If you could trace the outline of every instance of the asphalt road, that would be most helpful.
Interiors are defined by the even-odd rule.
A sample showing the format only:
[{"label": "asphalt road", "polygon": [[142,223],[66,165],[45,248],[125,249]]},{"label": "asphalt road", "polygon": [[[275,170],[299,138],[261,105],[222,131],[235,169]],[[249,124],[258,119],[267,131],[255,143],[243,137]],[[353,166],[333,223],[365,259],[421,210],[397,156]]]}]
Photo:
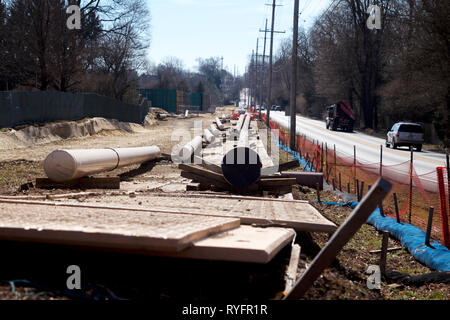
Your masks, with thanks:
[{"label": "asphalt road", "polygon": [[[335,144],[338,156],[353,156],[353,146],[356,146],[356,152],[358,161],[365,163],[376,163],[380,161],[380,145],[383,145],[383,165],[395,165],[410,160],[410,152],[408,147],[401,147],[396,150],[385,147],[385,140],[362,133],[356,131],[352,133],[337,131],[326,130],[325,122],[297,116],[297,124],[296,133],[308,136],[310,140],[314,139],[328,144],[328,147],[332,149]],[[417,174],[421,175],[425,173],[435,172],[436,166],[446,166],[445,154],[427,151],[419,152],[414,151],[414,168]],[[289,117],[285,116],[283,111],[270,111],[271,119],[277,122],[286,128],[290,128]],[[433,184],[437,183],[435,175],[429,175],[424,182]]]}]

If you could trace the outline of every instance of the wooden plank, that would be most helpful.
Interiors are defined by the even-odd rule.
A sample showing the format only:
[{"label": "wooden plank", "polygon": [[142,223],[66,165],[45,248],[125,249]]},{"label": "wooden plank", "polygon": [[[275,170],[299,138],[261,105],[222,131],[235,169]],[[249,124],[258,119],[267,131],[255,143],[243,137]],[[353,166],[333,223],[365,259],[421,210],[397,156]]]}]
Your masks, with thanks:
[{"label": "wooden plank", "polygon": [[[394,248],[389,248],[388,247],[387,252],[391,252],[398,251],[404,249],[401,247],[392,247]],[[381,248],[376,250],[372,250],[368,252],[372,254],[377,254],[382,252]]]},{"label": "wooden plank", "polygon": [[278,171],[283,171],[292,169],[300,167],[300,164],[298,160],[294,160],[290,161],[279,164],[279,168]]},{"label": "wooden plank", "polygon": [[175,197],[198,198],[222,199],[237,200],[248,200],[265,201],[282,202],[291,203],[295,203],[304,204],[309,202],[305,200],[295,200],[276,198],[264,198],[251,196],[231,195],[221,194],[199,193],[195,194],[193,193],[189,194],[185,194],[165,192],[166,193],[148,193],[151,195],[161,197]]},{"label": "wooden plank", "polygon": [[326,268],[331,264],[340,251],[366,221],[371,214],[377,207],[380,202],[386,197],[392,188],[392,184],[380,177],[363,200],[357,206],[346,220],[333,235],[331,238],[314,259],[309,267],[296,283],[295,286],[285,299],[300,299],[313,284],[323,271]]},{"label": "wooden plank", "polygon": [[298,266],[300,257],[300,253],[301,249],[299,245],[295,243],[292,247],[289,265],[288,265],[286,273],[286,279],[285,294],[287,295],[291,290],[293,288],[296,281]]},{"label": "wooden plank", "polygon": [[206,169],[219,174],[222,174],[222,170],[220,166],[207,162],[206,160],[197,156],[194,156],[195,160],[199,161],[201,164],[199,165]]},{"label": "wooden plank", "polygon": [[197,166],[184,164],[179,164],[179,169],[180,169],[187,172],[196,174],[197,175],[202,176],[208,179],[216,181],[220,183],[231,186],[225,179],[222,174],[217,173]]},{"label": "wooden plank", "polygon": [[271,178],[267,179],[265,178],[261,178],[257,183],[259,187],[268,187],[287,186],[291,186],[297,184],[297,182],[296,178]]},{"label": "wooden plank", "polygon": [[47,178],[36,178],[36,187],[42,189],[120,189],[120,177],[84,177],[79,179],[62,183],[55,182]]},{"label": "wooden plank", "polygon": [[222,181],[218,181],[215,179],[211,179],[204,176],[189,172],[183,171],[182,171],[180,175],[185,178],[205,184],[215,185],[223,189],[232,191],[232,186]]},{"label": "wooden plank", "polygon": [[263,168],[261,173],[263,176],[275,172],[279,172],[288,170],[296,168],[301,166],[297,160],[293,160],[291,161],[285,162],[278,165],[274,165],[269,167]]},{"label": "wooden plank", "polygon": [[4,200],[0,199],[0,203],[11,203],[39,205],[51,205],[61,207],[67,207],[101,209],[116,211],[132,210],[136,212],[143,212],[164,213],[186,215],[213,216],[235,218],[240,218],[242,224],[268,224],[272,223],[283,224],[298,231],[333,233],[336,229],[336,225],[322,216],[314,207],[305,202],[285,201],[275,201],[271,198],[258,198],[258,200],[226,199],[219,198],[177,197],[153,196],[145,193],[145,196],[132,198],[126,196],[104,197],[88,198],[82,203],[72,199],[61,202],[14,200]]},{"label": "wooden plank", "polygon": [[176,256],[186,258],[201,259],[255,263],[268,263],[283,248],[291,242],[295,234],[292,229],[282,228],[256,228],[249,226],[241,226],[238,228],[217,234],[196,242],[189,248],[177,253]]},{"label": "wooden plank", "polygon": [[57,206],[49,204],[43,205],[37,205],[18,203],[0,203],[0,240],[31,242],[121,250],[143,253],[150,251],[162,251],[177,252],[189,247],[194,241],[199,240],[216,233],[239,227],[240,223],[239,219],[188,215],[174,215],[162,213],[139,212],[132,210],[110,210],[99,208],[73,207]]},{"label": "wooden plank", "polygon": [[297,180],[297,184],[304,186],[305,186],[312,188],[317,188],[317,182],[319,185],[319,189],[323,191],[323,173],[309,172],[281,172],[281,176],[283,177],[290,178],[296,178]]}]

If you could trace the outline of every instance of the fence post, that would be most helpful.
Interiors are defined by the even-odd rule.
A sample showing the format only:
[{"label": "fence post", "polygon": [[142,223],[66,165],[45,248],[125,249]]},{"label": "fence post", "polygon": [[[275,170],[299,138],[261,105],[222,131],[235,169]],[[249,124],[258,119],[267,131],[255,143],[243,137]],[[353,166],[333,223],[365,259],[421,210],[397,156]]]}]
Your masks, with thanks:
[{"label": "fence post", "polygon": [[408,223],[411,224],[412,212],[412,197],[413,197],[412,193],[412,189],[413,177],[412,179],[413,171],[413,148],[411,145],[410,150],[411,154],[410,161],[410,182],[409,191],[410,195],[409,202],[409,210]]},{"label": "fence post", "polygon": [[447,191],[448,203],[448,207],[447,207],[450,211],[450,166],[449,155],[450,154],[446,153],[446,159],[447,177],[447,185],[448,189]]},{"label": "fence post", "polygon": [[397,222],[398,223],[402,222],[400,220],[398,205],[397,197],[396,193],[393,193],[394,203],[396,216]]},{"label": "fence post", "polygon": [[382,174],[383,158],[383,145],[380,145],[380,174],[379,174],[381,178]]},{"label": "fence post", "polygon": [[357,191],[356,188],[356,179],[357,181],[356,172],[356,147],[354,144],[354,183],[355,191]]},{"label": "fence post", "polygon": [[437,167],[436,169],[437,171],[438,189],[440,204],[440,210],[441,232],[441,240],[444,245],[448,248],[450,248],[450,238],[448,220],[448,215],[447,200],[448,194],[446,197],[446,192],[445,188],[443,170],[444,172],[444,167]]},{"label": "fence post", "polygon": [[334,170],[335,168],[334,173],[334,178],[336,181],[337,177],[337,163],[336,150],[336,146],[334,143]]},{"label": "fence post", "polygon": [[432,225],[433,219],[434,207],[432,206],[430,206],[429,211],[428,222],[426,232],[425,244],[426,246],[430,246],[430,240]]},{"label": "fence post", "polygon": [[385,231],[383,231],[382,234],[383,235],[382,240],[382,244],[380,258],[379,265],[381,274],[384,276],[385,274],[386,266],[387,252],[389,236],[389,232]]},{"label": "fence post", "polygon": [[325,168],[327,175],[327,184],[328,182],[328,156],[327,158],[328,150],[327,143],[325,143]]},{"label": "fence post", "polygon": [[323,149],[324,145],[322,141],[321,148],[321,161],[320,172],[323,172]]}]

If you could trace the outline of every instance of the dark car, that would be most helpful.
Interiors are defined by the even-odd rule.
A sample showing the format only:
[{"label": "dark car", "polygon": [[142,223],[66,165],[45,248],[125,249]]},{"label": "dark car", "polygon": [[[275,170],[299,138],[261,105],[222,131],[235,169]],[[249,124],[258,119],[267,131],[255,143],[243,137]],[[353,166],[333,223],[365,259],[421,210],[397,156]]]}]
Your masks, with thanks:
[{"label": "dark car", "polygon": [[395,124],[387,134],[386,141],[386,147],[391,147],[395,149],[400,146],[411,146],[416,148],[419,153],[422,149],[422,145],[424,141],[424,131],[421,125],[417,123],[412,123],[400,122]]}]

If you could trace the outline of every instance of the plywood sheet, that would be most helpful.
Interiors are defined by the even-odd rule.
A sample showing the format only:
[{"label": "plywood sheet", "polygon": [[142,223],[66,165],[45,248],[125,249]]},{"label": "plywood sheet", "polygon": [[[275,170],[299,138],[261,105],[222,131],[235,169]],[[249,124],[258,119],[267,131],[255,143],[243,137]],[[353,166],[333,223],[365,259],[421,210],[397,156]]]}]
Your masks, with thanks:
[{"label": "plywood sheet", "polygon": [[254,224],[281,223],[298,231],[333,233],[336,229],[336,225],[324,217],[312,206],[308,203],[303,201],[237,196],[210,197],[199,195],[192,197],[160,195],[156,193],[148,193],[144,194],[137,194],[132,199],[128,196],[102,196],[87,198],[81,204],[78,200],[70,199],[64,200],[59,204],[66,205],[98,207],[108,207],[112,209],[131,209],[144,212],[161,212],[177,214],[184,214],[239,218],[242,224]]},{"label": "plywood sheet", "polygon": [[267,263],[283,248],[291,242],[295,234],[292,229],[282,228],[257,228],[249,226],[241,226],[235,229],[214,235],[199,241],[195,242],[193,246],[177,254],[179,257],[216,260],[245,262],[254,263]]},{"label": "plywood sheet", "polygon": [[215,233],[232,229],[240,225],[239,219],[188,215],[179,215],[151,212],[139,212],[131,210],[113,210],[105,209],[59,206],[44,204],[6,203],[2,202],[0,206],[0,240],[24,241],[105,248],[135,251],[139,252],[152,251],[165,251],[174,252],[182,250],[191,245],[193,241],[201,239]]}]

